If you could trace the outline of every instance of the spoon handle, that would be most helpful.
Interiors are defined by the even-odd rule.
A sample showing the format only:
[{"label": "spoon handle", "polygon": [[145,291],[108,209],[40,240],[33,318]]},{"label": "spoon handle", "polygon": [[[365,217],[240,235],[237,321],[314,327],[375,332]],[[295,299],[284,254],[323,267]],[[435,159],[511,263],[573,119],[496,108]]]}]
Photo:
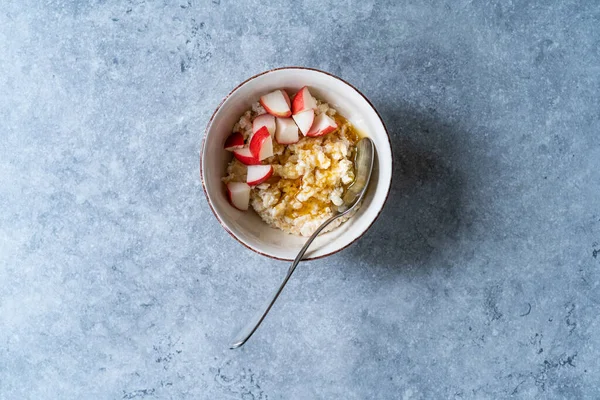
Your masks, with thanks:
[{"label": "spoon handle", "polygon": [[249,339],[263,321],[277,299],[291,276],[311,244],[321,231],[330,223],[341,216],[346,213],[340,213],[331,217],[318,227],[316,231],[312,234],[304,245],[291,265],[282,283],[272,298],[267,304],[263,311],[259,311],[239,332],[234,338],[230,347],[232,349],[240,347]]}]

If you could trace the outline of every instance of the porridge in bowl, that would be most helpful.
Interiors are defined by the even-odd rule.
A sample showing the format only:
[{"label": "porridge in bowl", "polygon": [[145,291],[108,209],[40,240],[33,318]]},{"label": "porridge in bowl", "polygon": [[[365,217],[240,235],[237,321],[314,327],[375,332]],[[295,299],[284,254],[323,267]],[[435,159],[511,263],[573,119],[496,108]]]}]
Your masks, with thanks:
[{"label": "porridge in bowl", "polygon": [[[285,90],[278,90],[261,97],[260,101],[253,104],[250,110],[246,111],[232,129],[232,133],[225,143],[225,149],[233,152],[234,157],[228,166],[226,176],[222,179],[227,187],[228,197],[232,205],[241,210],[247,210],[250,205],[267,224],[291,234],[309,236],[324,222],[344,207],[342,197],[346,189],[354,180],[354,158],[359,135],[353,125],[326,103],[316,99],[311,95],[308,88],[304,87],[297,93],[291,102]],[[333,222],[324,231],[332,230],[353,216],[349,214]]]}]

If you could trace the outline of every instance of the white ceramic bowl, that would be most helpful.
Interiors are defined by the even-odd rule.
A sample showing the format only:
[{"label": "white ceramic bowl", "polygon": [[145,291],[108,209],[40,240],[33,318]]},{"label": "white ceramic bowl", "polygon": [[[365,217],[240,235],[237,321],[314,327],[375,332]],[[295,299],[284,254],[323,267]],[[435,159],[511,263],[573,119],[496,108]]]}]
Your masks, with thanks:
[{"label": "white ceramic bowl", "polygon": [[262,95],[279,88],[287,89],[289,93],[294,93],[306,84],[314,96],[327,102],[346,118],[350,120],[359,131],[373,140],[376,150],[375,167],[365,199],[358,213],[337,228],[316,238],[305,256],[308,260],[320,258],[344,249],[364,234],[377,218],[387,199],[392,180],[393,160],[389,135],[381,118],[367,98],[347,82],[328,73],[313,69],[297,67],[286,67],[263,72],[243,82],[230,93],[216,109],[207,126],[201,151],[200,171],[202,183],[209,205],[222,226],[236,239],[248,248],[268,257],[285,260],[293,260],[307,238],[291,235],[267,225],[251,208],[245,212],[238,211],[229,204],[225,192],[225,186],[221,181],[232,155],[223,149],[224,143],[238,119]]}]

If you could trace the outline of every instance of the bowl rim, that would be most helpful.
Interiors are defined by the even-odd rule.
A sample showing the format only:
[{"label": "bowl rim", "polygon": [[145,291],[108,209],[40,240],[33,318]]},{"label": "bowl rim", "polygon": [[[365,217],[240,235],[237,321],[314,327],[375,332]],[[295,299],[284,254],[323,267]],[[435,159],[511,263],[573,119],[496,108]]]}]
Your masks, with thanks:
[{"label": "bowl rim", "polygon": [[369,99],[356,87],[345,80],[331,73],[321,70],[315,68],[299,66],[289,66],[270,69],[254,75],[248,78],[239,84],[224,97],[212,114],[206,126],[200,149],[199,162],[201,183],[208,204],[213,214],[224,230],[245,247],[256,253],[269,258],[282,261],[293,261],[293,259],[279,257],[264,253],[248,245],[242,241],[228,228],[215,211],[207,191],[204,180],[202,164],[205,145],[207,134],[215,116],[227,99],[242,86],[251,81],[263,75],[280,70],[307,70],[324,74],[340,81],[356,91],[370,106],[374,110],[382,125],[386,134],[388,141],[392,160],[391,160],[390,183],[387,189],[384,202],[371,222],[360,234],[349,243],[340,248],[325,254],[313,257],[305,258],[301,261],[309,261],[318,260],[335,254],[347,248],[361,238],[373,225],[380,215],[387,203],[390,193],[393,180],[394,166],[394,158],[390,135],[383,119],[378,111]]}]

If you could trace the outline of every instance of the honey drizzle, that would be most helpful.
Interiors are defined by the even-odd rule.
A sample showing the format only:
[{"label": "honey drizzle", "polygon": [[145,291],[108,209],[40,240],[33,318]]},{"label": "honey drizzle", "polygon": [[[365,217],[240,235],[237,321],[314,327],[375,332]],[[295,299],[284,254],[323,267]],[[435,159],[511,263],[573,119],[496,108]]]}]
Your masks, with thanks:
[{"label": "honey drizzle", "polygon": [[[302,202],[296,199],[302,184],[303,176],[293,180],[277,177],[272,177],[268,183],[277,186],[283,194],[274,206],[279,205],[283,200],[288,205],[284,211],[284,215],[295,219],[309,214],[316,215],[322,210],[328,207],[332,207],[331,201],[325,202],[312,197]],[[350,160],[354,159],[355,146],[361,135],[351,123],[337,112],[333,117],[339,128],[326,136],[335,135],[341,138],[340,134],[342,126],[346,125],[345,137],[352,143],[351,147]],[[298,144],[302,149],[322,144],[325,137],[303,137]],[[282,165],[286,163],[291,154],[290,150],[286,148],[283,154],[279,156],[279,160]],[[298,201],[303,205],[298,209],[293,209],[293,204]],[[351,183],[343,185],[344,193]]]}]

